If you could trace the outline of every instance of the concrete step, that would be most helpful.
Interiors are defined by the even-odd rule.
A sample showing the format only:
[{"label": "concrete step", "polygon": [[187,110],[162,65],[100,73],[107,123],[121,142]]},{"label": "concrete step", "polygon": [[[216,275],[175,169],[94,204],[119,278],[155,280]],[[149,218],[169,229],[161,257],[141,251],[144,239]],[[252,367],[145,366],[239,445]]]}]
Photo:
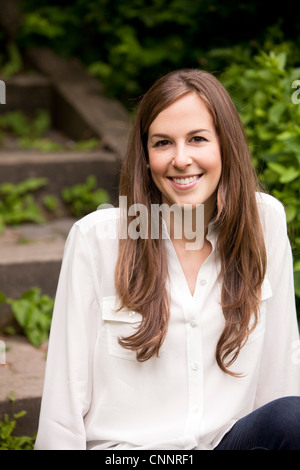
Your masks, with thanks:
[{"label": "concrete step", "polygon": [[48,184],[40,190],[37,195],[41,198],[49,194],[60,197],[62,189],[80,183],[84,183],[86,179],[89,175],[95,175],[97,179],[98,187],[106,189],[109,193],[113,204],[117,199],[120,164],[112,153],[104,150],[92,151],[72,151],[49,153],[45,153],[34,151],[18,151],[0,150],[0,184],[7,182],[16,184],[29,178],[38,177],[44,177],[48,178]]},{"label": "concrete step", "polygon": [[[0,339],[6,345],[6,364],[0,366],[0,420],[3,420],[5,412],[12,418],[13,414],[22,411],[26,411],[26,415],[18,419],[13,435],[18,436],[24,435],[32,437],[37,432],[41,398],[42,394],[46,361],[46,348],[42,348],[38,349],[31,345],[25,337],[19,336],[5,337],[1,336]],[[12,402],[10,398],[12,396],[14,401]]]},{"label": "concrete step", "polygon": [[126,146],[131,125],[130,115],[120,102],[106,97],[98,80],[88,74],[82,63],[75,58],[65,59],[58,56],[49,49],[45,48],[34,48],[26,51],[26,55],[33,67],[49,80],[53,87],[52,104],[53,125],[75,140],[85,138],[88,134],[100,137],[102,142],[110,148],[118,158],[122,159],[125,154]]},{"label": "concrete step", "polygon": [[[25,291],[35,286],[40,288],[42,292],[54,298],[56,290],[66,238],[76,219],[70,218],[65,218],[49,222],[43,225],[25,224],[18,227],[6,227],[0,239],[0,283],[1,289],[7,297],[18,298]],[[40,348],[34,347],[25,336],[19,334],[12,336],[2,335],[0,336],[1,346],[5,345],[6,352],[0,356],[0,363],[4,362],[0,367],[0,421],[6,413],[12,418],[14,413],[26,410],[26,415],[17,420],[17,425],[12,435],[17,436],[33,436],[37,430],[46,361],[47,344],[43,344]],[[0,306],[0,330],[9,325],[17,326],[7,303]],[[14,398],[13,402],[9,399],[10,395]]]},{"label": "concrete step", "polygon": [[[8,297],[15,299],[19,298],[25,291],[33,287],[39,287],[42,293],[54,297],[55,295],[65,242],[70,229],[75,221],[73,218],[66,218],[52,221],[42,225],[30,224],[24,224],[18,227],[6,227],[0,239],[0,290]],[[9,324],[14,323],[10,307],[6,304],[0,305],[0,330]]]}]

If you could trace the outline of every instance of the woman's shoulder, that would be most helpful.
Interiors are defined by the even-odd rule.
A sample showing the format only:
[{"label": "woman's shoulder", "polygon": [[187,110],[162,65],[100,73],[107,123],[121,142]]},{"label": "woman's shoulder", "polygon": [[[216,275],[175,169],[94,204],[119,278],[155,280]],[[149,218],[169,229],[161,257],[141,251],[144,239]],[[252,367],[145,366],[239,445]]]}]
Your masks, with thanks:
[{"label": "woman's shoulder", "polygon": [[255,193],[259,213],[262,224],[264,230],[274,235],[277,231],[286,231],[286,215],[284,205],[277,199],[273,196],[269,194],[261,192]]},{"label": "woman's shoulder", "polygon": [[277,212],[279,216],[284,216],[285,218],[285,210],[283,204],[277,199],[273,196],[267,193],[260,192],[256,192],[256,200],[260,211],[268,211]]},{"label": "woman's shoulder", "polygon": [[109,205],[106,207],[102,206],[98,209],[90,213],[77,221],[74,225],[79,228],[82,233],[86,235],[87,233],[96,228],[100,228],[104,226],[110,225],[115,226],[119,219],[119,213],[120,213],[119,209]]}]

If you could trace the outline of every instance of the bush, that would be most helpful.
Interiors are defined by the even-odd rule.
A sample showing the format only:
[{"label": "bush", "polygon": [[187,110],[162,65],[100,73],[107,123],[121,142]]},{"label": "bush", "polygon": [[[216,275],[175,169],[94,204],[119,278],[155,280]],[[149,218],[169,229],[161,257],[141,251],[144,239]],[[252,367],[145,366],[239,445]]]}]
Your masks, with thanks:
[{"label": "bush", "polygon": [[23,0],[21,4],[24,14],[16,39],[21,48],[46,46],[67,57],[77,57],[89,67],[90,72],[98,76],[105,87],[106,93],[123,101],[126,105],[130,105],[130,100],[142,94],[157,77],[175,68],[188,67],[207,67],[219,69],[220,63],[208,63],[208,50],[221,46],[231,47],[235,44],[248,45],[256,40],[263,41],[268,27],[278,22],[278,18],[283,18],[282,26],[289,37],[298,42],[299,25],[293,20],[293,9],[282,9],[281,5],[274,3],[271,9],[258,0],[247,2],[238,2],[218,0],[129,0],[125,2],[121,0],[81,0],[65,1],[63,10],[57,0],[52,1],[50,5],[48,0]]},{"label": "bush", "polygon": [[299,304],[300,292],[300,106],[292,97],[295,91],[292,87],[296,80],[300,78],[300,69],[289,64],[289,46],[284,44],[279,50],[267,53],[263,51],[255,56],[249,66],[249,60],[236,62],[229,66],[219,78],[232,96],[245,127],[255,166],[258,172],[260,180],[270,193],[280,200],[285,205],[288,227],[293,251],[294,261],[295,289]]}]

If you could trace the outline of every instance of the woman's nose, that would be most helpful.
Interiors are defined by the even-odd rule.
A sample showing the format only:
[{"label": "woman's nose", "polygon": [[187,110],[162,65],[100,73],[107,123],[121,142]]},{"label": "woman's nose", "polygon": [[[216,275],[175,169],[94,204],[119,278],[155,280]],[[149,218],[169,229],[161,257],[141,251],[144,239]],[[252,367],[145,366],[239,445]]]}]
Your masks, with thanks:
[{"label": "woman's nose", "polygon": [[179,146],[175,148],[173,160],[172,162],[173,166],[179,169],[184,169],[184,168],[192,163],[192,159],[189,155],[188,150],[183,146]]}]

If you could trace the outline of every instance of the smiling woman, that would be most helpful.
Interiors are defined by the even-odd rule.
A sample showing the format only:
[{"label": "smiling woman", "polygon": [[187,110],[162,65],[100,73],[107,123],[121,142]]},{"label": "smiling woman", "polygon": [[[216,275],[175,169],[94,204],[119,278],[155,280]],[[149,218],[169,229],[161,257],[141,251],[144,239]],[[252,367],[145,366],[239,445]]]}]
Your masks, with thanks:
[{"label": "smiling woman", "polygon": [[[240,119],[229,95],[217,79],[212,75],[203,71],[183,70],[168,75],[157,81],[144,97],[139,106],[127,157],[124,162],[119,191],[128,197],[128,205],[140,202],[147,204],[165,202],[169,204],[204,204],[205,233],[209,225],[219,232],[218,239],[222,285],[221,302],[226,323],[216,349],[217,362],[223,371],[234,373],[227,368],[236,360],[242,344],[250,332],[249,324],[252,313],[257,322],[259,294],[265,274],[266,264],[266,252],[258,209],[254,193],[260,189],[251,164],[251,158]],[[166,305],[165,283],[168,269],[164,257],[164,247],[160,245],[160,240],[148,240],[147,248],[128,239],[120,241],[120,249],[116,269],[116,289],[123,305],[130,305],[140,311],[147,309],[142,326],[130,339],[121,341],[124,347],[136,348],[138,359],[147,358],[158,352],[167,330],[169,310]],[[207,236],[201,250],[188,254],[185,249],[186,240],[174,240],[171,226],[170,236],[191,294],[194,294],[199,270],[212,251],[212,245]],[[183,179],[197,177],[190,183],[181,185]],[[150,175],[144,175],[147,161],[150,168]],[[152,303],[155,320],[150,313]],[[136,298],[141,299],[141,304],[136,305]],[[143,279],[140,285],[135,278]],[[124,269],[130,263],[131,270]],[[128,257],[128,253],[132,253],[132,258]],[[139,339],[143,337],[143,346]]]},{"label": "smiling woman", "polygon": [[[276,199],[261,192],[251,164],[251,157],[239,116],[226,90],[212,74],[198,70],[179,70],[160,78],[143,97],[138,107],[120,179],[120,195],[128,206],[98,210],[75,223],[67,241],[53,315],[39,428],[36,449],[127,449],[273,449],[300,449],[300,364],[295,359],[295,345],[299,341],[292,276],[292,260],[284,209]],[[192,227],[193,236],[203,229],[204,241],[192,251],[186,248],[186,232],[182,231],[182,238],[175,238],[176,226],[188,204],[193,214],[204,205],[203,227]],[[169,224],[159,212],[159,236],[152,237],[152,207],[177,207],[175,212],[169,210]],[[135,209],[148,218],[142,236],[123,236],[133,224],[135,234],[139,224]],[[117,235],[113,237],[102,237],[103,232]]]}]

